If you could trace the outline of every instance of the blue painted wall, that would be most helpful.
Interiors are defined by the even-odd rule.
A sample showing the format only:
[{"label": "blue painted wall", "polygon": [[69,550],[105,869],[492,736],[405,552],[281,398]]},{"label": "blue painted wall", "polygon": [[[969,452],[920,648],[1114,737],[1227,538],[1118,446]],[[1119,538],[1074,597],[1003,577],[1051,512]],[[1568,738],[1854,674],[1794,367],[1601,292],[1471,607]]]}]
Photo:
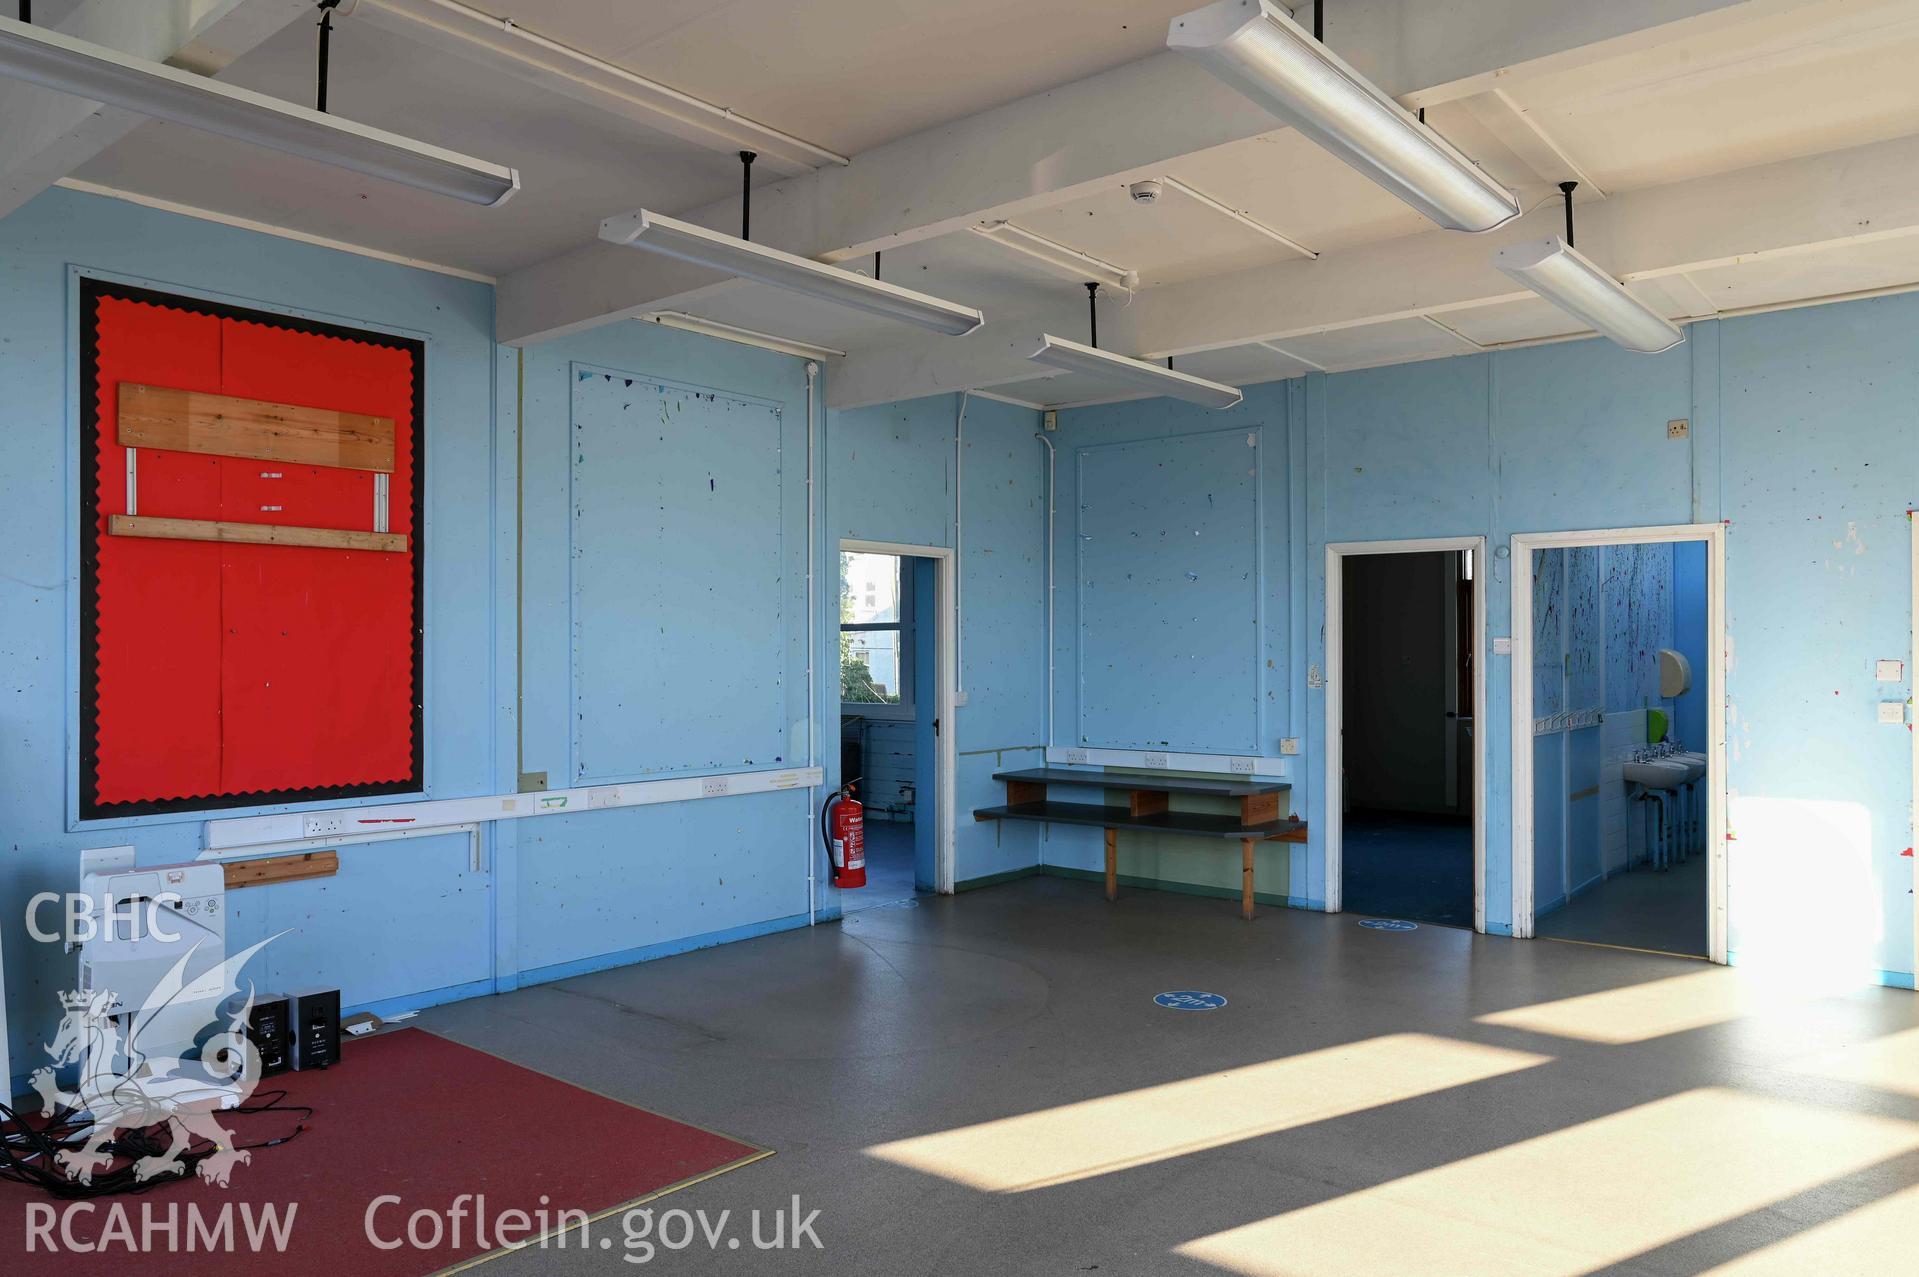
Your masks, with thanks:
[{"label": "blue painted wall", "polygon": [[[974,822],[970,811],[1004,801],[1004,786],[990,778],[997,769],[1038,765],[1043,756],[1044,649],[1043,449],[1035,437],[1041,421],[1033,410],[968,395],[961,424],[959,395],[943,395],[827,415],[826,526],[830,545],[848,539],[951,548],[955,543],[957,477],[961,580],[960,682],[968,703],[955,712],[957,766],[955,878],[960,884],[1035,867],[1039,860],[1040,831],[1033,827]],[[829,784],[838,784],[836,755],[828,760]]]},{"label": "blue painted wall", "polygon": [[[1098,834],[972,823],[964,814],[1001,797],[993,770],[1040,761],[1048,655],[1055,664],[1055,738],[1237,743],[1302,738],[1291,805],[1310,821],[1323,786],[1323,545],[1336,541],[1524,531],[1728,521],[1734,949],[1742,961],[1766,957],[1807,929],[1893,983],[1912,983],[1911,734],[1874,723],[1874,703],[1909,691],[1873,681],[1872,661],[1910,653],[1908,510],[1919,483],[1908,454],[1919,397],[1919,295],[1695,325],[1685,346],[1651,359],[1587,341],[1263,385],[1228,414],[1151,400],[1061,414],[1054,559],[1058,625],[1046,652],[1045,454],[1035,412],[973,397],[956,449],[956,395],[824,416],[816,477],[822,563],[842,536],[963,548],[958,879],[1098,863]],[[594,515],[574,443],[593,424],[612,475],[643,478],[647,441],[605,425],[611,402],[582,403],[579,371],[694,386],[774,407],[778,420],[745,455],[679,438],[719,487],[755,480],[780,503],[753,543],[778,558],[741,566],[699,534],[696,505],[676,506],[679,589],[728,578],[781,639],[764,671],[785,719],[755,718],[753,750],[796,759],[804,752],[805,371],[797,359],[630,323],[519,352],[494,347],[489,287],[58,190],[0,222],[0,401],[9,406],[8,465],[0,474],[0,912],[16,1062],[43,1037],[70,963],[19,934],[20,905],[31,892],[70,885],[79,848],[133,841],[146,864],[188,858],[201,847],[201,821],[168,815],[80,828],[70,821],[74,542],[71,268],[420,336],[428,342],[427,793],[437,798],[511,791],[522,768],[561,783],[581,764],[576,628],[627,627],[636,664],[673,650],[645,630],[686,621],[673,599],[634,610],[615,555],[581,564],[575,520]],[[468,994],[804,922],[809,865],[820,868],[806,797],[788,793],[492,825],[477,849],[461,834],[344,849],[338,877],[235,894],[237,941],[294,923],[268,978],[340,983],[351,1001],[390,1006]],[[676,751],[662,743],[714,698],[635,677],[628,722],[603,722],[593,775],[710,770],[714,749]],[[1487,912],[1491,931],[1510,929],[1508,663],[1489,654]],[[1132,839],[1125,871],[1171,884],[1231,889],[1237,870],[1208,848]],[[1264,894],[1311,905],[1327,894],[1319,847],[1261,849]],[[1115,589],[1131,570],[1153,606],[1194,605],[1156,630],[1080,602],[1083,585]],[[1199,532],[1204,554],[1081,552],[1086,528],[1114,543],[1129,529]],[[1488,561],[1488,639],[1508,633],[1510,563]],[[822,762],[837,772],[832,681],[821,678]],[[1162,684],[1212,699],[1204,722],[1149,691]],[[1195,678],[1196,636],[1215,632],[1214,683]],[[818,652],[832,651],[830,608],[811,618]],[[1247,453],[1250,491],[1216,450]],[[1692,419],[1688,441],[1666,439],[1673,417]],[[822,917],[837,915],[834,892],[818,888]]]},{"label": "blue painted wall", "polygon": [[[433,798],[492,793],[498,776],[495,585],[496,537],[492,291],[490,287],[56,189],[0,221],[0,404],[6,405],[6,464],[0,471],[0,910],[13,1062],[23,1072],[56,1018],[56,995],[74,981],[73,960],[23,934],[24,903],[34,892],[77,889],[79,849],[132,843],[144,864],[190,860],[202,847],[202,822],[187,814],[80,824],[70,821],[76,706],[72,670],[77,548],[73,471],[77,432],[71,272],[76,268],[255,307],[404,332],[427,345],[425,540],[427,791]],[[465,837],[451,836],[343,849],[336,878],[235,893],[232,936],[242,945],[289,924],[301,929],[269,949],[263,979],[337,984],[369,1003],[398,995],[448,996],[493,976],[494,882],[473,872]]]},{"label": "blue painted wall", "polygon": [[[805,763],[806,372],[800,359],[632,321],[519,351],[502,350],[501,424],[523,469],[523,642],[519,770],[546,773],[550,787],[669,774],[696,774]],[[809,908],[808,867],[814,866],[814,902],[826,917],[837,915],[804,790],[585,813],[498,825],[495,842],[503,879],[510,879],[499,963],[501,986],[551,978],[725,936],[805,923]],[[837,755],[837,685],[821,678],[822,755]],[[504,786],[513,785],[515,740],[504,739]],[[513,580],[506,577],[499,611],[511,617]]]},{"label": "blue painted wall", "polygon": [[[1299,600],[1290,582],[1299,579],[1306,549],[1296,517],[1303,505],[1293,483],[1304,477],[1295,462],[1304,431],[1296,383],[1274,383],[1255,390],[1239,408],[1220,413],[1158,399],[1062,411],[1053,439],[1058,452],[1056,503],[1055,745],[1277,755],[1281,738],[1304,734],[1298,716],[1306,671],[1289,656],[1301,646]],[[1241,879],[1237,850],[1188,839],[1128,832],[1119,839],[1119,872],[1128,878],[1237,896]],[[1265,843],[1256,849],[1258,894],[1270,902],[1322,901],[1306,875],[1311,859],[1289,844]],[[1085,873],[1103,870],[1103,839],[1098,829],[1048,827],[1041,853],[1045,865]]]},{"label": "blue painted wall", "polygon": [[[1273,722],[1293,721],[1306,746],[1295,770],[1294,806],[1310,821],[1324,787],[1323,694],[1304,679],[1323,665],[1324,546],[1327,542],[1484,534],[1492,548],[1486,641],[1509,633],[1511,564],[1498,550],[1514,532],[1728,522],[1730,785],[1733,792],[1732,948],[1742,961],[1763,946],[1804,949],[1807,916],[1816,910],[1859,968],[1910,986],[1914,965],[1909,822],[1911,735],[1874,724],[1874,702],[1907,694],[1907,687],[1873,684],[1872,660],[1909,649],[1910,559],[1906,512],[1919,494],[1919,470],[1907,447],[1919,408],[1919,295],[1900,296],[1691,326],[1688,343],[1659,357],[1636,356],[1595,340],[1256,385],[1239,408],[1217,415],[1158,400],[1062,413],[1060,435],[1082,445],[1257,425],[1289,432],[1289,472],[1267,480],[1304,507],[1292,538],[1277,518],[1264,528],[1268,618],[1303,613],[1300,625],[1267,624],[1276,669],[1290,672],[1302,712],[1286,710],[1284,681],[1263,691]],[[1510,663],[1488,655],[1487,910],[1489,931],[1510,931]],[[1323,900],[1323,854],[1312,844],[1283,870],[1294,898]],[[1760,830],[1783,813],[1835,846],[1820,857]],[[1054,832],[1046,856],[1091,868],[1097,851]],[[1062,617],[1057,648],[1064,671],[1072,657],[1072,621]],[[1211,882],[1214,870],[1185,863],[1172,867],[1183,882]],[[1073,680],[1061,677],[1061,722],[1072,722]],[[1666,422],[1690,418],[1690,438],[1668,440]]]}]

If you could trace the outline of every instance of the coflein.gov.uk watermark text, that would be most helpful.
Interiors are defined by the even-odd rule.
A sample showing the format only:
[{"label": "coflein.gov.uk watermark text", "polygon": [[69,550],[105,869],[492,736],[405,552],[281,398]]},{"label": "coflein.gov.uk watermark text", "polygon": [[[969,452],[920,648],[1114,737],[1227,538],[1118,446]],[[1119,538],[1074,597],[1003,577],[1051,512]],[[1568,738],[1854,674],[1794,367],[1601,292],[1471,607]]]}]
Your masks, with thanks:
[{"label": "coflein.gov.uk watermark text", "polygon": [[420,1208],[408,1212],[401,1197],[389,1194],[371,1200],[363,1217],[366,1238],[377,1250],[522,1249],[535,1246],[557,1249],[619,1250],[626,1263],[648,1264],[663,1251],[676,1252],[700,1246],[710,1250],[762,1250],[825,1249],[816,1227],[821,1210],[805,1210],[796,1195],[788,1206],[765,1211],[756,1208],[737,1218],[730,1208],[716,1211],[638,1207],[596,1221],[580,1210],[549,1210],[543,1195],[540,1210],[490,1210],[485,1195],[462,1194],[444,1209]]}]

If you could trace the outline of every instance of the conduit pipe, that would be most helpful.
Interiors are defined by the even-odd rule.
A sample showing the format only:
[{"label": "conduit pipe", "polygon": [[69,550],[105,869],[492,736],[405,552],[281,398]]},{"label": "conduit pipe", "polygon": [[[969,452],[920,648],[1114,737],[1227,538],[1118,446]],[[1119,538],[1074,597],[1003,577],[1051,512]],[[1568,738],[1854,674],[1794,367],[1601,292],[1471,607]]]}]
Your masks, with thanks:
[{"label": "conduit pipe", "polygon": [[[963,661],[964,607],[963,602],[963,516],[962,493],[963,453],[963,427],[971,393],[969,389],[961,392],[957,410],[955,430],[953,567],[955,612],[954,625],[954,674],[957,686],[954,690],[954,703],[956,707],[964,702],[965,668]],[[957,726],[949,723],[949,730],[957,730]]]},{"label": "conduit pipe", "polygon": [[1035,437],[1047,450],[1045,509],[1045,558],[1044,562],[1045,606],[1044,639],[1046,646],[1045,702],[1043,708],[1044,744],[1049,756],[1054,744],[1054,733],[1056,650],[1054,636],[1055,564],[1054,524],[1056,509],[1056,449],[1044,432],[1036,432]]},{"label": "conduit pipe", "polygon": [[[806,719],[807,767],[819,767],[816,655],[820,618],[816,613],[816,575],[818,556],[817,513],[815,495],[815,456],[817,448],[817,381],[820,365],[810,360],[804,365],[806,382],[806,462],[805,466],[806,532],[805,614],[806,618]],[[819,786],[809,784],[804,840],[807,856],[807,886],[809,927],[817,924],[817,872],[820,850],[815,844],[814,822],[819,802]]]}]

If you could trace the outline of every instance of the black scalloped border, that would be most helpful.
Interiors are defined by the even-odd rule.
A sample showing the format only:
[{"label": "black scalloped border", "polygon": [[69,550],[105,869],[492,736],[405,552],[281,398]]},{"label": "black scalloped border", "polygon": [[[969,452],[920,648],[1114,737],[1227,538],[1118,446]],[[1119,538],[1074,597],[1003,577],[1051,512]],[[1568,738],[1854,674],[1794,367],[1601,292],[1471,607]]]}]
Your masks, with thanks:
[{"label": "black scalloped border", "polygon": [[[79,355],[80,444],[82,499],[78,504],[81,554],[79,663],[81,734],[79,768],[81,819],[101,819],[422,792],[424,774],[424,501],[426,388],[424,341],[229,305],[86,276],[80,278]],[[412,687],[413,722],[410,776],[398,781],[107,803],[98,802],[98,754],[97,675],[99,560],[97,447],[98,439],[98,301],[112,298],[408,351],[414,364],[411,501],[413,550]]]}]

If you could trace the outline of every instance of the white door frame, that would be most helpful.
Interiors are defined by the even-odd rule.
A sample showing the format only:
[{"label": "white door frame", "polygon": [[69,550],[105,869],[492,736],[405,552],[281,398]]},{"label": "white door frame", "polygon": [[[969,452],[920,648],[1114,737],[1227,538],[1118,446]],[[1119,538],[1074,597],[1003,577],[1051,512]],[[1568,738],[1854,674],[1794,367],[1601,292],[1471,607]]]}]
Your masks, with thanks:
[{"label": "white door frame", "polygon": [[[1911,662],[1905,671],[1908,679],[1919,679],[1919,518],[1911,519],[1912,587],[1912,644]],[[1912,747],[1913,802],[1909,807],[1909,833],[1919,828],[1919,735],[1914,735]],[[1912,881],[1915,934],[1915,956],[1919,958],[1919,857],[1912,860]],[[1910,841],[1919,843],[1919,837]]]},{"label": "white door frame", "polygon": [[1725,688],[1726,614],[1724,525],[1714,523],[1513,535],[1511,539],[1511,638],[1512,912],[1514,937],[1529,938],[1535,934],[1532,640],[1533,551],[1553,548],[1704,541],[1708,552],[1707,678],[1708,788],[1709,958],[1714,964],[1727,962],[1726,731]]},{"label": "white door frame", "polygon": [[1487,786],[1486,753],[1486,616],[1487,540],[1483,535],[1402,540],[1326,544],[1325,589],[1325,741],[1324,808],[1318,822],[1325,833],[1326,912],[1343,911],[1343,567],[1346,556],[1463,551],[1473,551],[1472,620],[1475,643],[1473,666],[1473,770],[1474,930],[1485,932],[1485,871]]},{"label": "white door frame", "polygon": [[[940,725],[937,735],[937,783],[936,890],[941,894],[953,894],[955,887],[957,728],[954,712],[957,605],[953,549],[944,547],[842,538],[838,548],[844,552],[881,554],[930,559],[936,562],[936,650],[937,690],[934,709]],[[829,683],[837,699],[837,673]],[[835,558],[836,580],[839,572]]]}]

